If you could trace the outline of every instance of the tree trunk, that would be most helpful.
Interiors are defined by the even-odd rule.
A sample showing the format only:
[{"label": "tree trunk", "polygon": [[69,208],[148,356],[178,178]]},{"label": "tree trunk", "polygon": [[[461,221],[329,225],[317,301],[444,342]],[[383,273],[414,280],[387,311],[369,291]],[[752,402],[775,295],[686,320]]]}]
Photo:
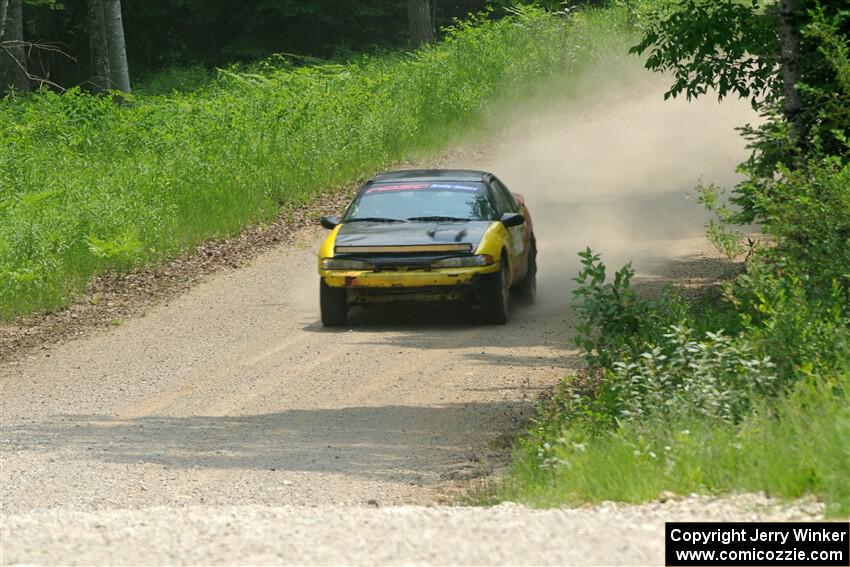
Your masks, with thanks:
[{"label": "tree trunk", "polygon": [[9,0],[0,0],[0,39],[2,39],[4,35],[5,31],[5,26],[7,18]]},{"label": "tree trunk", "polygon": [[801,96],[797,86],[801,79],[799,62],[800,52],[800,34],[797,4],[797,0],[780,0],[780,57],[783,81],[784,106],[783,110],[786,119],[790,125],[792,140],[795,144],[800,142],[805,135],[803,118],[802,113],[803,105]]},{"label": "tree trunk", "polygon": [[430,4],[430,0],[408,0],[408,19],[410,43],[412,48],[417,48],[424,44],[433,41],[433,25]]},{"label": "tree trunk", "polygon": [[[430,11],[431,19],[430,28],[432,31],[437,29],[439,26],[439,11],[438,6],[439,0],[430,0]],[[432,41],[433,39],[433,33],[432,35]]]},{"label": "tree trunk", "polygon": [[26,92],[30,90],[30,83],[27,68],[26,50],[23,41],[23,25],[22,0],[0,0],[5,4],[2,10],[2,36],[0,36],[0,95],[6,93],[11,87],[20,92]]},{"label": "tree trunk", "polygon": [[106,27],[107,42],[109,57],[110,77],[113,88],[126,93],[131,93],[125,41],[120,0],[105,0],[104,8],[104,20]]},{"label": "tree trunk", "polygon": [[109,57],[105,29],[103,0],[88,0],[88,25],[90,45],[92,75],[91,82],[93,86],[93,91],[100,94],[106,93],[111,87]]}]

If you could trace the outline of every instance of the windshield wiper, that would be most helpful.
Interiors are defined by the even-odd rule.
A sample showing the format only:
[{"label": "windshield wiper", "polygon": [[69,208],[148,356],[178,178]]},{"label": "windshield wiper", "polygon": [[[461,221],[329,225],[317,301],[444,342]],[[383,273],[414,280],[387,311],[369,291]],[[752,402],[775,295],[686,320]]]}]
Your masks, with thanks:
[{"label": "windshield wiper", "polygon": [[449,221],[464,222],[469,221],[474,219],[456,217],[446,216],[422,216],[418,217],[411,217],[406,220],[411,221]]},{"label": "windshield wiper", "polygon": [[357,217],[346,220],[345,222],[407,222],[402,219],[389,218],[379,217]]}]

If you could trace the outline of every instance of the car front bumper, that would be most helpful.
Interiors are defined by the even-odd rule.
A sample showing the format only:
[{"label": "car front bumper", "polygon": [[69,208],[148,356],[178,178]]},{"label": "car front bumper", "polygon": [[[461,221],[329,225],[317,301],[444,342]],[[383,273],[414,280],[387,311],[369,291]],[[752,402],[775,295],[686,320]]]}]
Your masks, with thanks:
[{"label": "car front bumper", "polygon": [[481,276],[498,272],[501,266],[497,263],[487,266],[460,268],[445,268],[428,270],[422,269],[407,269],[372,271],[320,270],[320,275],[327,285],[331,287],[346,288],[392,289],[407,288],[435,288],[474,285]]}]

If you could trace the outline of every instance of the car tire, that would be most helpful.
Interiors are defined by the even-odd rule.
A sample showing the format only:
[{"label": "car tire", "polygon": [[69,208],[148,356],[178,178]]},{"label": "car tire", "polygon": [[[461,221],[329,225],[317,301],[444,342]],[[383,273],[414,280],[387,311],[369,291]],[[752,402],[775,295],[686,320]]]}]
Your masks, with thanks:
[{"label": "car tire", "polygon": [[533,242],[532,247],[529,253],[527,272],[523,280],[514,290],[516,297],[524,303],[529,304],[533,304],[536,298],[537,290],[536,274],[537,270],[536,257],[537,253],[536,246]]},{"label": "car tire", "polygon": [[321,321],[323,326],[328,327],[342,326],[346,324],[348,308],[347,301],[347,290],[343,288],[336,288],[329,286],[322,280],[320,280],[320,299]]},{"label": "car tire", "polygon": [[500,269],[497,273],[490,275],[484,283],[481,295],[481,305],[484,315],[486,321],[491,324],[502,325],[506,323],[508,318],[510,291],[510,278],[508,265],[506,260],[503,256]]}]

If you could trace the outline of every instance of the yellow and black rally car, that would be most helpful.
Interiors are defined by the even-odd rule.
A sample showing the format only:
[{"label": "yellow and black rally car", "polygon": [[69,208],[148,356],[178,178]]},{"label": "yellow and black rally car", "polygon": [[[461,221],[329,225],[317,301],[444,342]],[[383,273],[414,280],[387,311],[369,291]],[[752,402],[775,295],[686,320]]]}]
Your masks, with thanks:
[{"label": "yellow and black rally car", "polygon": [[478,305],[489,323],[506,324],[511,289],[524,300],[533,301],[536,290],[536,248],[531,219],[521,195],[513,193],[492,174],[481,171],[459,170],[408,170],[381,174],[364,184],[341,217],[321,217],[322,226],[331,231],[319,250],[320,296],[321,318],[324,326],[345,325],[349,306],[392,301],[463,301]]}]

